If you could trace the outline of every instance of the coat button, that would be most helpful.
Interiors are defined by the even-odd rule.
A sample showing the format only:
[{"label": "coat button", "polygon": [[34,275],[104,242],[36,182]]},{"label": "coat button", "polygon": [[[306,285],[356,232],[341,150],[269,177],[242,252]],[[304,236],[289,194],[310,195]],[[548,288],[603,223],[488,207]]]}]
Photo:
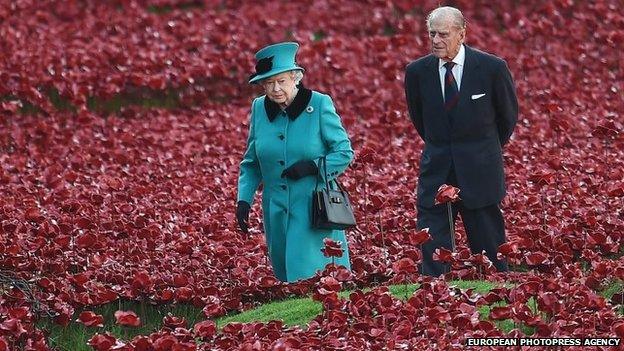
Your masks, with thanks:
[{"label": "coat button", "polygon": [[280,185],[281,189],[286,190],[287,186],[285,185],[281,185],[281,187]]},{"label": "coat button", "polygon": [[281,140],[284,140],[284,135],[283,134],[279,134],[278,138]]},{"label": "coat button", "polygon": [[281,166],[285,165],[285,162],[283,160],[279,160],[281,161],[278,161],[280,165],[283,165]]}]

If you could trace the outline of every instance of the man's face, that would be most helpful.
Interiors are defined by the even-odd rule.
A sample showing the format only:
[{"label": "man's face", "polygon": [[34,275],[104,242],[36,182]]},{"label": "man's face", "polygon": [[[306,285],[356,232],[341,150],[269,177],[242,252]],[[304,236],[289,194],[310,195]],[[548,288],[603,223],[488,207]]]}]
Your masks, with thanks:
[{"label": "man's face", "polygon": [[450,18],[440,18],[430,22],[429,32],[429,36],[431,43],[432,54],[437,57],[446,61],[451,61],[456,56],[465,37],[465,30],[455,26]]}]

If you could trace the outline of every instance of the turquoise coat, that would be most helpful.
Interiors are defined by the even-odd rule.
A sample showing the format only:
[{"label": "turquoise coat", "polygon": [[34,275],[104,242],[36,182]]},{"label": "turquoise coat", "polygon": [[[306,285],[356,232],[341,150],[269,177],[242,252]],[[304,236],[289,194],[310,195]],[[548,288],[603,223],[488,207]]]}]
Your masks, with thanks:
[{"label": "turquoise coat", "polygon": [[256,189],[263,183],[262,202],[264,229],[269,255],[275,275],[280,280],[290,282],[310,277],[330,263],[332,259],[324,257],[321,251],[324,237],[343,242],[344,254],[335,263],[350,268],[345,231],[313,229],[311,225],[312,195],[316,184],[325,184],[319,177],[309,176],[296,180],[281,178],[282,171],[299,160],[313,160],[317,163],[322,156],[326,156],[328,177],[331,181],[345,170],[354,157],[350,141],[333,104],[332,99],[327,95],[301,88],[291,104],[283,111],[272,101],[265,96],[257,97],[252,104],[247,147],[240,165],[238,185],[238,201],[245,201],[252,205]]}]

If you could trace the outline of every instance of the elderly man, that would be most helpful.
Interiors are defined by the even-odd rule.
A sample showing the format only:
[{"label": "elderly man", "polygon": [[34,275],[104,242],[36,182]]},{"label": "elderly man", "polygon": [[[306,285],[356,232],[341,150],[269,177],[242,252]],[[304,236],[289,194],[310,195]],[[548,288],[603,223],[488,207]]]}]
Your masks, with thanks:
[{"label": "elderly man", "polygon": [[423,245],[423,262],[421,268],[423,274],[435,276],[448,272],[449,266],[435,261],[431,258],[436,248],[451,248],[451,235],[445,205],[435,205],[434,199],[439,186],[446,183],[459,187],[461,200],[453,205],[453,221],[460,212],[465,227],[469,246],[473,254],[484,251],[500,272],[508,270],[506,262],[496,258],[498,246],[505,242],[504,221],[499,205],[505,194],[502,148],[509,140],[517,120],[518,106],[514,85],[510,72],[504,60],[465,45],[466,23],[462,13],[454,7],[440,7],[431,12],[427,18],[427,25],[431,46],[431,53],[412,62],[406,68],[405,89],[410,118],[425,143],[421,158],[418,188],[418,228],[429,227],[432,239]]}]

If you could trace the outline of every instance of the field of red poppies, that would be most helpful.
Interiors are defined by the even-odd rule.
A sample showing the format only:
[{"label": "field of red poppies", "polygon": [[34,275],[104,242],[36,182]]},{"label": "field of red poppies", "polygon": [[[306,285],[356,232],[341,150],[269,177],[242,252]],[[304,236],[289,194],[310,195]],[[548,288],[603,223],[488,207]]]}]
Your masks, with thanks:
[{"label": "field of red poppies", "polygon": [[[620,49],[624,41],[624,17],[619,0],[575,1],[454,1],[468,19],[467,44],[506,58],[515,79],[521,111],[516,131],[505,151],[508,194],[503,204],[509,241],[500,250],[516,271],[505,275],[496,274],[481,255],[470,255],[460,226],[458,252],[439,257],[454,263],[453,279],[487,279],[514,283],[483,296],[450,288],[444,280],[420,278],[413,270],[419,256],[415,222],[415,187],[422,144],[408,118],[403,93],[403,67],[429,50],[424,18],[440,1],[276,1],[156,0],[66,1],[14,0],[0,4],[0,201],[0,350],[48,350],[45,332],[34,325],[36,317],[50,313],[62,326],[76,320],[97,326],[99,316],[73,312],[123,299],[143,300],[155,303],[190,303],[202,307],[207,319],[292,295],[314,294],[326,308],[307,328],[286,327],[279,323],[231,324],[219,331],[211,320],[186,328],[169,328],[128,341],[102,333],[89,341],[95,350],[304,350],[461,349],[467,337],[523,336],[524,328],[503,332],[491,321],[478,320],[477,307],[507,302],[491,311],[490,320],[510,320],[533,329],[536,336],[624,336],[623,292],[605,300],[599,292],[611,283],[624,280],[624,72]],[[266,258],[258,205],[254,205],[250,238],[237,231],[234,215],[238,163],[245,147],[249,105],[259,91],[245,83],[253,68],[253,54],[265,44],[292,39],[301,44],[297,63],[306,68],[305,85],[332,95],[356,151],[356,159],[342,179],[357,206],[358,229],[348,233],[353,272],[332,268],[309,281],[285,285],[274,279]],[[422,286],[407,302],[392,297],[382,288],[340,299],[334,291],[409,280]],[[174,101],[167,109],[140,102],[160,99]],[[119,315],[119,323],[133,324],[131,316]],[[533,297],[538,313],[526,306]],[[122,100],[115,110],[104,108]]]}]

